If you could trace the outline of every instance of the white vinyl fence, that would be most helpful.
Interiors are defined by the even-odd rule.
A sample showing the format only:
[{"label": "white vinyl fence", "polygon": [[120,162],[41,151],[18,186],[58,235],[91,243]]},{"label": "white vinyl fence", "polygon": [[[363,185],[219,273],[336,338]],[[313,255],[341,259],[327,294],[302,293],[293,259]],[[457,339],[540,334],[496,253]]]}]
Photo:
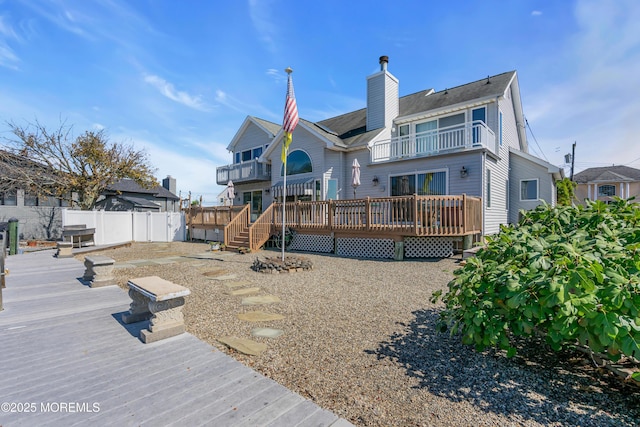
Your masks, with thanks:
[{"label": "white vinyl fence", "polygon": [[84,225],[88,228],[95,228],[94,240],[96,245],[105,245],[132,241],[145,242],[161,242],[182,241],[186,240],[185,214],[181,212],[142,212],[86,211],[63,209],[62,214],[62,225]]}]

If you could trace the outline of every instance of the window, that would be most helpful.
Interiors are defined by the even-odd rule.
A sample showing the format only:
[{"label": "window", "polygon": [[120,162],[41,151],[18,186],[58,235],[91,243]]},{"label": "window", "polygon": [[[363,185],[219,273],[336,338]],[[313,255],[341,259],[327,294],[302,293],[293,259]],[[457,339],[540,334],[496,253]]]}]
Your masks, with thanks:
[{"label": "window", "polygon": [[254,148],[240,152],[236,152],[234,157],[235,163],[247,162],[260,157],[263,152],[263,148],[262,146]]},{"label": "window", "polygon": [[[301,150],[294,150],[288,154],[287,159],[287,175],[293,175],[312,172],[312,165],[311,160],[307,153]],[[284,168],[284,164],[281,168],[281,176],[283,176]]]},{"label": "window", "polygon": [[9,191],[4,193],[0,193],[1,200],[0,200],[2,205],[9,206],[16,206],[17,204],[17,193],[14,189],[14,191]]},{"label": "window", "polygon": [[522,201],[529,200],[538,200],[538,182],[537,178],[532,180],[522,180],[520,186],[520,198]]},{"label": "window", "polygon": [[476,109],[472,110],[472,134],[473,144],[481,143],[481,128],[479,122],[486,123],[486,107]]},{"label": "window", "polygon": [[616,194],[616,190],[614,185],[603,185],[598,187],[598,196],[615,196]]},{"label": "window", "polygon": [[24,199],[24,206],[39,206],[38,199],[37,195],[35,194],[25,192]]},{"label": "window", "polygon": [[417,194],[420,195],[446,195],[448,191],[447,186],[447,171],[434,171],[429,172],[391,176],[391,196],[400,196]]},{"label": "window", "polygon": [[487,169],[486,178],[487,182],[486,183],[486,204],[487,208],[491,208],[491,170]]}]

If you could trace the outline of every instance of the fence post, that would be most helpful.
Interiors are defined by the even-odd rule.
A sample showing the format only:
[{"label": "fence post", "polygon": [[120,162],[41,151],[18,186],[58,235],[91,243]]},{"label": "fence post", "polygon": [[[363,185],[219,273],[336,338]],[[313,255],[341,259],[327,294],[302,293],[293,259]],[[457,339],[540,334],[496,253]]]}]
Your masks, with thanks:
[{"label": "fence post", "polygon": [[368,232],[371,228],[371,215],[370,202],[370,198],[368,195],[365,202],[365,205],[366,229]]}]

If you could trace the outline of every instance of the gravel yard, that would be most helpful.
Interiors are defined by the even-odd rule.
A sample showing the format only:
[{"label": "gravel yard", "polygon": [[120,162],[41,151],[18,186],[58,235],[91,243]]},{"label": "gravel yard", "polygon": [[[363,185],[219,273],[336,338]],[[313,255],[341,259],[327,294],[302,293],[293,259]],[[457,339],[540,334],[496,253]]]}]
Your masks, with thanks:
[{"label": "gravel yard", "polygon": [[[429,300],[433,291],[445,288],[460,259],[402,261],[360,260],[313,254],[291,254],[311,259],[314,270],[284,274],[257,273],[250,268],[256,257],[277,256],[275,250],[249,254],[226,256],[215,259],[184,258],[175,263],[116,269],[118,284],[124,287],[128,278],[156,275],[191,289],[184,310],[188,332],[226,352],[247,365],[359,426],[487,426],[491,425],[616,426],[640,425],[640,392],[593,370],[581,354],[568,353],[553,354],[542,345],[524,345],[517,357],[507,359],[498,350],[478,353],[460,343],[459,338],[436,332],[435,327],[442,304],[432,305]],[[162,244],[135,243],[130,246],[100,251],[118,262],[200,254],[208,251],[208,245],[201,243],[174,242]],[[242,306],[242,296],[231,295],[228,281],[215,279],[229,274],[238,276],[232,281],[246,281],[246,287],[259,287],[258,295],[274,295],[281,302],[259,306]],[[258,356],[248,356],[223,346],[216,339],[227,336],[250,339],[267,344],[267,350]],[[239,320],[236,315],[257,310],[284,315],[283,320],[255,323]],[[252,337],[251,330],[257,327],[275,328],[285,332],[277,338]]]}]

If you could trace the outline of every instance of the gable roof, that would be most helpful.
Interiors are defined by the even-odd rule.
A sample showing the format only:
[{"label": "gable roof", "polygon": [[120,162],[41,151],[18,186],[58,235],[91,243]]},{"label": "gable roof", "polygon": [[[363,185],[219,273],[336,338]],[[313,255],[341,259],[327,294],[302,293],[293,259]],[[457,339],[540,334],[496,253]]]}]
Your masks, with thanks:
[{"label": "gable roof", "polygon": [[160,185],[152,188],[144,188],[133,180],[132,179],[124,178],[117,182],[110,185],[105,188],[105,192],[118,194],[127,193],[150,194],[157,198],[162,198],[172,200],[177,200],[180,198]]},{"label": "gable roof", "polygon": [[[427,113],[449,108],[462,107],[466,104],[490,100],[504,95],[516,77],[516,71],[510,71],[455,87],[436,92],[432,89],[425,90],[399,98],[399,114],[397,118],[409,117],[422,113]],[[300,119],[307,129],[320,135],[335,146],[344,148],[364,146],[380,133],[382,129],[366,130],[366,119],[367,109],[363,108],[358,110],[316,122]],[[281,129],[280,125],[256,117],[248,116],[253,120],[258,122],[276,136]],[[243,124],[243,128],[237,133],[228,149],[232,148],[246,124]],[[275,148],[271,146],[263,155],[265,157]]]},{"label": "gable roof", "polygon": [[604,182],[640,181],[640,170],[626,166],[610,166],[606,167],[601,167],[589,168],[574,175],[574,181],[577,183]]}]

